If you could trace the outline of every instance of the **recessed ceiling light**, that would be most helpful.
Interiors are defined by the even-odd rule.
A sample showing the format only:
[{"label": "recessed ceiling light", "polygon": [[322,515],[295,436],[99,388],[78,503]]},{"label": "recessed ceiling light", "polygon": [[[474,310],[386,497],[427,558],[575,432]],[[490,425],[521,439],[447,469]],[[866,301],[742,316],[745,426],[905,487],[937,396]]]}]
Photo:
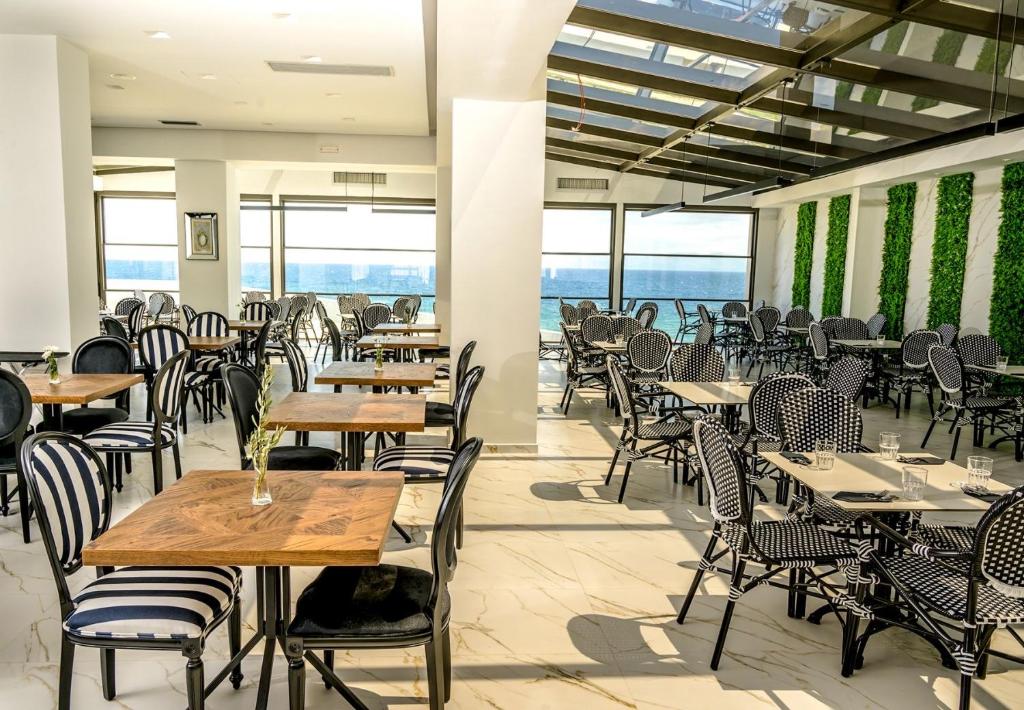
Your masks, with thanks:
[{"label": "recessed ceiling light", "polygon": [[322,57],[315,55],[302,55],[302,60],[307,63],[314,64],[318,64],[323,62]]},{"label": "recessed ceiling light", "polygon": [[124,91],[124,87],[120,85],[114,84],[106,84],[106,87],[112,90]]},{"label": "recessed ceiling light", "polygon": [[170,39],[171,37],[169,33],[165,31],[161,30],[152,30],[150,31],[145,31],[145,33],[149,38],[161,40],[166,39]]},{"label": "recessed ceiling light", "polygon": [[291,18],[291,13],[285,12],[275,12],[271,14],[274,20],[287,20]]},{"label": "recessed ceiling light", "polygon": [[123,81],[134,81],[137,77],[134,75],[122,73],[112,73],[108,75],[112,79]]},{"label": "recessed ceiling light", "polygon": [[340,98],[344,95],[342,93],[334,92],[329,92],[325,94],[325,96],[331,98]]},{"label": "recessed ceiling light", "polygon": [[263,122],[262,125],[267,126],[272,126],[275,125],[271,122]]},{"label": "recessed ceiling light", "polygon": [[233,103],[237,106],[244,106],[248,105],[248,101],[236,101]]},{"label": "recessed ceiling light", "polygon": [[340,120],[348,122],[356,121],[355,117],[349,116],[345,116]]},{"label": "recessed ceiling light", "polygon": [[217,76],[214,74],[202,74],[201,73],[200,78],[204,80],[217,80]]}]

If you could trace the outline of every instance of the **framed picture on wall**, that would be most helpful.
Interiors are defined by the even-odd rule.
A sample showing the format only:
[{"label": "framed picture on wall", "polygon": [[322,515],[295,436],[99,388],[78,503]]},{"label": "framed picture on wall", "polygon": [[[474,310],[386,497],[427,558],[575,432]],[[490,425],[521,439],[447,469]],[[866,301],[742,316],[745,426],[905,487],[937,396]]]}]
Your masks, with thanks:
[{"label": "framed picture on wall", "polygon": [[216,213],[185,212],[185,221],[186,258],[190,260],[219,260],[219,253],[218,233],[217,226],[218,222]]}]

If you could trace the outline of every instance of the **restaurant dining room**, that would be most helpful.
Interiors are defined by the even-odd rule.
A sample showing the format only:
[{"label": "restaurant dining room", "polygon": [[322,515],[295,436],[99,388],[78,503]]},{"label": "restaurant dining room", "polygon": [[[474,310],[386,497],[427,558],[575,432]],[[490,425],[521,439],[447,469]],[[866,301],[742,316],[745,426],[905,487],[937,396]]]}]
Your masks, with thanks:
[{"label": "restaurant dining room", "polygon": [[1024,21],[1024,8],[1003,0],[181,0],[0,0],[0,585],[0,710],[318,710],[808,708],[1024,708]]}]

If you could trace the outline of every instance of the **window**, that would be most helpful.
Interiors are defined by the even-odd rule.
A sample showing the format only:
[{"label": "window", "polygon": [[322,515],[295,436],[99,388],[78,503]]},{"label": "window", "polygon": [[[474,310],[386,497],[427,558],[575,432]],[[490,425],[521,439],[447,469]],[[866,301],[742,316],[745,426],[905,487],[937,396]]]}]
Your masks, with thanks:
[{"label": "window", "polygon": [[345,293],[364,292],[374,300],[389,303],[399,295],[421,295],[421,317],[429,318],[433,311],[435,288],[435,218],[433,204],[368,204],[351,202],[298,200],[283,200],[285,291],[289,293],[313,292],[332,297]]},{"label": "window", "polygon": [[267,198],[242,199],[239,221],[241,253],[241,291],[260,291],[270,293],[272,289],[271,275],[272,271],[271,245],[272,221],[271,200]]},{"label": "window", "polygon": [[121,299],[133,295],[134,290],[142,290],[146,296],[155,291],[169,292],[180,303],[178,272],[178,237],[175,204],[173,197],[101,195],[101,229],[105,291],[105,298],[111,309]]},{"label": "window", "polygon": [[625,214],[622,299],[636,298],[638,303],[649,300],[658,303],[659,315],[656,326],[674,336],[680,323],[673,299],[682,298],[688,313],[695,313],[697,304],[703,303],[713,310],[730,300],[749,302],[753,247],[754,213],[688,210],[643,217],[641,208],[627,208]]},{"label": "window", "polygon": [[602,207],[581,207],[552,205],[544,208],[542,242],[541,307],[541,330],[558,331],[560,319],[558,298],[563,298],[574,304],[582,299],[592,300],[601,308],[609,308],[610,292],[611,244],[614,209]]}]

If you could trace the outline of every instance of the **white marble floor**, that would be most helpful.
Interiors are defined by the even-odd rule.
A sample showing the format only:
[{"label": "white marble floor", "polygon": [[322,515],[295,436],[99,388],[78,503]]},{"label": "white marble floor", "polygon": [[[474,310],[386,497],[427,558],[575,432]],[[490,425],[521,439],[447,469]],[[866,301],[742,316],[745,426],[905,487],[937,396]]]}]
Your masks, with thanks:
[{"label": "white marble floor", "polygon": [[[707,510],[696,505],[693,489],[672,485],[670,468],[646,461],[636,464],[624,505],[615,504],[618,476],[610,489],[601,485],[618,429],[596,391],[577,396],[568,419],[556,410],[563,381],[559,364],[542,363],[538,410],[540,447],[538,456],[485,456],[474,472],[466,498],[466,540],[453,586],[454,687],[448,707],[501,709],[743,707],[946,707],[956,704],[957,677],[941,667],[929,645],[898,629],[876,637],[868,647],[865,667],[849,680],[839,675],[839,624],[831,617],[819,626],[785,617],[785,592],[761,587],[740,600],[720,670],[712,673],[708,665],[725,598],[725,580],[709,578],[683,627],[674,621],[711,527]],[[40,542],[21,544],[16,515],[0,520],[0,708],[46,708],[55,705],[60,633],[55,590]],[[105,703],[100,692],[98,652],[79,650],[74,678],[74,708],[164,709],[184,706],[184,660],[174,654],[118,652],[118,699]],[[339,655],[336,666],[370,708],[426,706],[426,675],[420,648],[407,651],[368,651]],[[388,561],[426,566],[428,533],[440,492],[434,487],[409,487],[397,515],[415,534],[411,546],[394,536],[385,554]],[[232,422],[220,420],[207,426],[192,422],[182,450],[184,469],[238,466]],[[975,684],[975,707],[1019,707],[1024,701],[1024,670],[994,659],[987,680]],[[875,441],[880,428],[902,430],[910,441],[918,440],[927,419],[919,410],[896,422],[891,409],[868,409],[866,442]],[[209,699],[209,708],[253,708],[259,659],[254,655],[242,665],[247,677],[238,692],[225,685]],[[121,517],[151,495],[150,466],[140,456],[127,486],[114,503]],[[308,674],[308,708],[345,708],[344,701]],[[226,631],[215,633],[205,656],[209,678],[227,655]],[[287,708],[285,665],[279,659],[274,672],[270,707]],[[1007,452],[998,453],[996,478],[1020,484],[1024,473]],[[244,598],[248,626],[255,620],[252,576],[249,570]],[[948,437],[937,434],[930,449],[940,456],[948,454]],[[296,594],[315,571],[295,570],[292,583]],[[330,436],[313,434],[313,443],[331,444]],[[135,412],[144,405],[137,393]]]}]

